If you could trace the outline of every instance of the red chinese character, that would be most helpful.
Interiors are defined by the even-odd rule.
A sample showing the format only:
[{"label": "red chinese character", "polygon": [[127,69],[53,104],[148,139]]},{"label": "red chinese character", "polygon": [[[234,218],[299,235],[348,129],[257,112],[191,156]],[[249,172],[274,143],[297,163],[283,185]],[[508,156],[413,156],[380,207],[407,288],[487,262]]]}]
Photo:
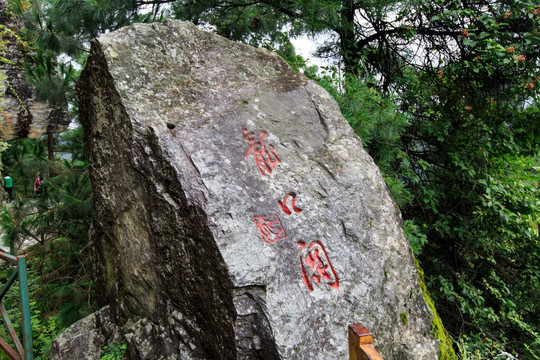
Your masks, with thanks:
[{"label": "red chinese character", "polygon": [[259,216],[252,217],[265,243],[273,243],[285,239],[287,235],[279,219],[278,215],[274,214]]},{"label": "red chinese character", "polygon": [[303,251],[300,257],[303,279],[310,292],[313,292],[313,284],[320,286],[323,282],[332,288],[339,289],[339,280],[333,268],[323,245],[320,241],[313,241],[306,250],[306,243],[302,241],[297,241]]},{"label": "red chinese character", "polygon": [[[266,177],[266,173],[271,174],[273,169],[280,161],[275,152],[275,148],[271,145],[265,145],[264,140],[267,135],[265,131],[260,132],[258,142],[255,136],[255,134],[244,129],[244,138],[251,146],[247,151],[245,155],[247,159],[252,151],[258,168],[262,175]],[[270,150],[266,149],[269,148]]]},{"label": "red chinese character", "polygon": [[291,210],[287,207],[287,201],[289,197],[292,197],[291,204],[292,210],[297,213],[301,213],[303,210],[300,208],[296,207],[295,203],[296,201],[296,197],[297,195],[293,192],[289,192],[285,197],[283,201],[278,200],[278,203],[283,212],[284,212],[288,215],[292,214]]}]

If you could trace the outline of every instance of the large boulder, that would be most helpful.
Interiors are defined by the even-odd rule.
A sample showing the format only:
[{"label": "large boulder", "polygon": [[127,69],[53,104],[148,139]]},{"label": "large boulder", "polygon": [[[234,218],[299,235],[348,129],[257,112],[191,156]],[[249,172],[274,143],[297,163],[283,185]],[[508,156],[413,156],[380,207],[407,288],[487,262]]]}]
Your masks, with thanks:
[{"label": "large boulder", "polygon": [[178,20],[157,24],[137,24],[102,36],[92,42],[90,57],[78,84],[81,123],[84,127],[96,210],[90,235],[93,269],[101,305],[110,305],[118,325],[129,327],[125,337],[132,358],[205,359],[344,359],[348,358],[347,324],[361,322],[373,332],[376,346],[386,360],[437,359],[439,350],[431,329],[431,313],[422,296],[411,252],[401,227],[400,214],[378,170],[329,94],[315,83],[290,68],[282,58],[268,51],[235,43]]}]

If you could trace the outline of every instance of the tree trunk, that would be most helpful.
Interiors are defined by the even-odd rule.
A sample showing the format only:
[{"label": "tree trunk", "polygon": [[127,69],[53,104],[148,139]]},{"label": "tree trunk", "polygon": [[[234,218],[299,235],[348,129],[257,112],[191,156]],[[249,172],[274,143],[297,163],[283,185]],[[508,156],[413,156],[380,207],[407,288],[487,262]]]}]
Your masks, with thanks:
[{"label": "tree trunk", "polygon": [[53,147],[54,141],[53,133],[49,131],[47,134],[48,134],[48,157],[49,161],[52,161],[54,158],[54,151]]},{"label": "tree trunk", "polygon": [[339,35],[339,44],[343,59],[343,70],[345,74],[355,75],[359,75],[359,64],[358,57],[359,57],[355,33],[355,14],[356,8],[352,0],[345,0],[342,2],[343,6],[341,12],[341,21],[335,30]]}]

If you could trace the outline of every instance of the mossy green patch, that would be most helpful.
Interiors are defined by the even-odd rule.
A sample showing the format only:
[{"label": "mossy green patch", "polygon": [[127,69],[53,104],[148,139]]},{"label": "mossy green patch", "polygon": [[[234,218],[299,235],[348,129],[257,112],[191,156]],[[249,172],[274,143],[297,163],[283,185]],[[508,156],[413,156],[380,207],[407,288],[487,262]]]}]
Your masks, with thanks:
[{"label": "mossy green patch", "polygon": [[400,316],[401,320],[404,325],[407,325],[408,323],[408,315],[406,311],[402,310]]},{"label": "mossy green patch", "polygon": [[415,264],[418,271],[419,277],[419,281],[421,289],[423,293],[424,298],[429,307],[430,307],[433,314],[432,324],[432,328],[434,332],[435,337],[441,342],[439,344],[440,354],[439,360],[459,360],[452,346],[452,340],[444,327],[441,319],[437,313],[434,303],[430,296],[425,283],[424,277],[424,273],[418,262],[415,258]]}]

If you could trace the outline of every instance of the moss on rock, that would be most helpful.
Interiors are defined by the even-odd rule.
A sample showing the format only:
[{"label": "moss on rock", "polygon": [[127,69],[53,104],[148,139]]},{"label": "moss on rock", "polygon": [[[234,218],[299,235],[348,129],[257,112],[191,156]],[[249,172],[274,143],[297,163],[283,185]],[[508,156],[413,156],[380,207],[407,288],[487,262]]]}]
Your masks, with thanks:
[{"label": "moss on rock", "polygon": [[420,266],[417,260],[415,258],[415,263],[419,276],[419,281],[421,289],[423,293],[424,298],[429,307],[430,307],[433,314],[432,324],[432,328],[435,336],[440,342],[439,343],[440,355],[439,360],[459,360],[452,346],[452,340],[445,328],[440,317],[437,313],[434,303],[430,296],[425,283],[424,276],[424,271]]}]

